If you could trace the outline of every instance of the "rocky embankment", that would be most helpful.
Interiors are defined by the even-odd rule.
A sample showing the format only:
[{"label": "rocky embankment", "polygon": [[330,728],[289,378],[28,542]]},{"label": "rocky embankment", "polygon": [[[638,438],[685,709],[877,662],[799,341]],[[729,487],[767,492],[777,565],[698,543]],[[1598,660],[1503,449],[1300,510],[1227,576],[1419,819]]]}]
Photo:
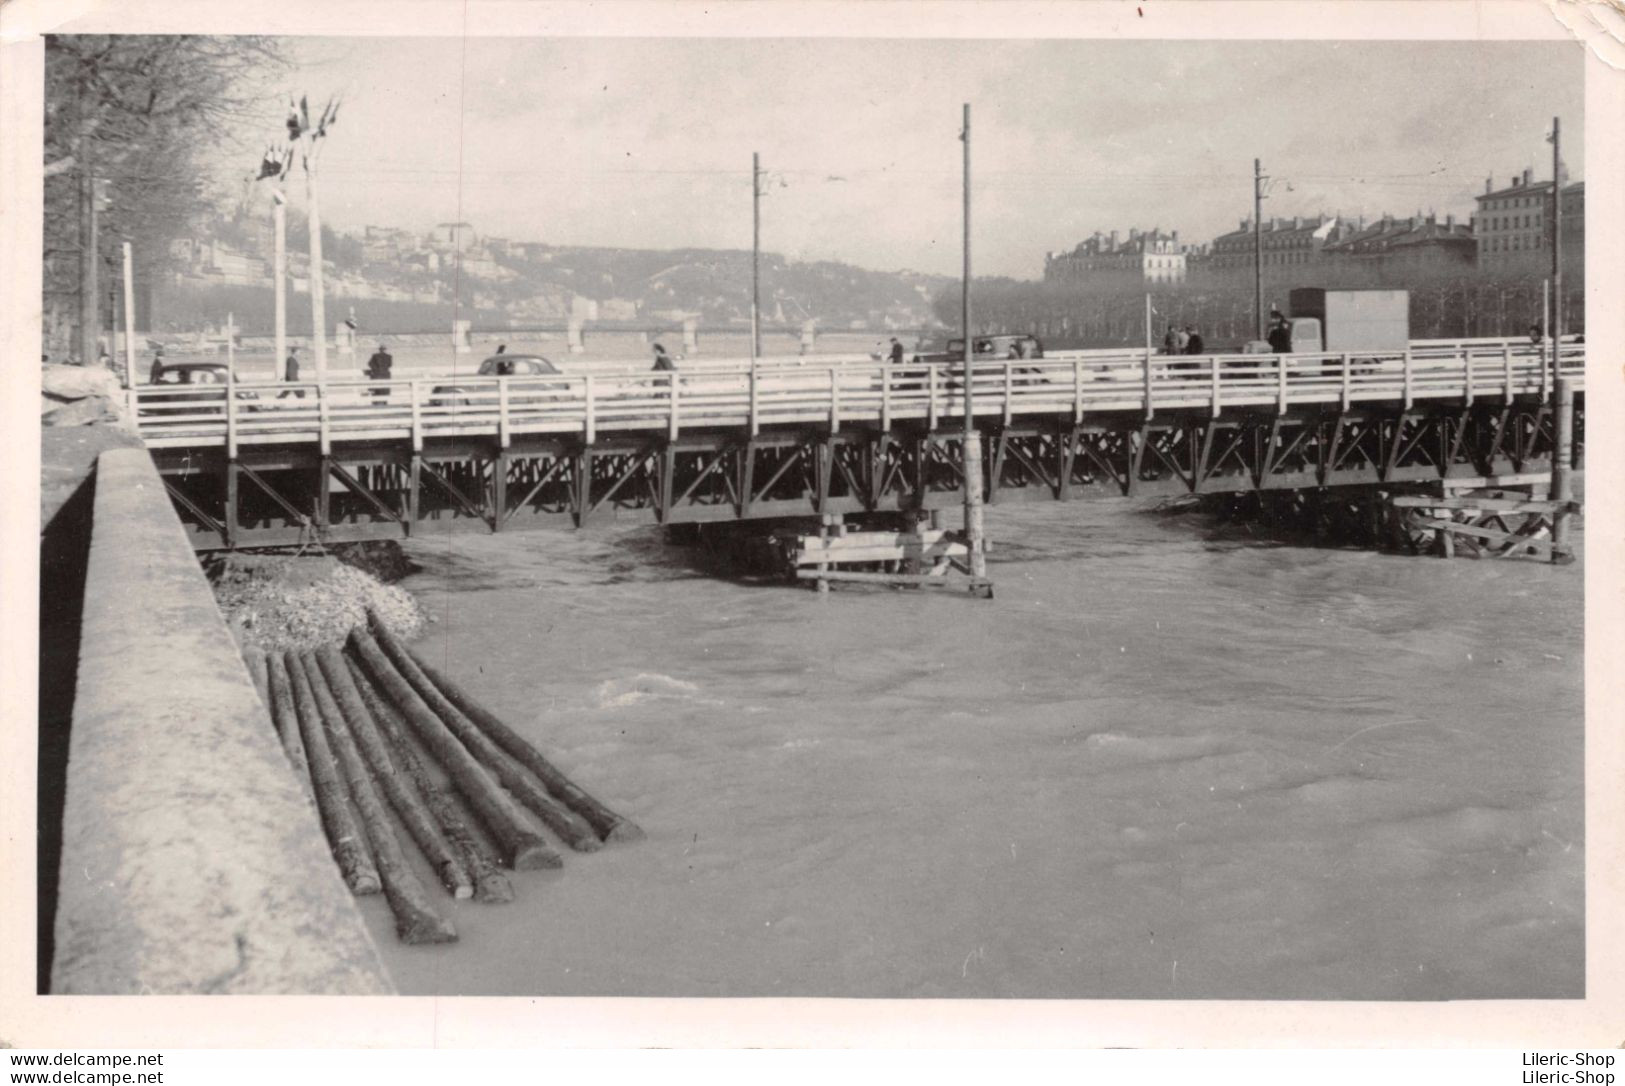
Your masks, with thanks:
[{"label": "rocky embankment", "polygon": [[[296,651],[343,643],[353,628],[367,626],[369,610],[399,637],[410,640],[420,632],[426,618],[411,594],[364,569],[331,555],[280,555],[224,553],[207,557],[204,563],[223,617],[243,650]],[[369,551],[358,557],[358,564],[387,571],[401,559]]]}]

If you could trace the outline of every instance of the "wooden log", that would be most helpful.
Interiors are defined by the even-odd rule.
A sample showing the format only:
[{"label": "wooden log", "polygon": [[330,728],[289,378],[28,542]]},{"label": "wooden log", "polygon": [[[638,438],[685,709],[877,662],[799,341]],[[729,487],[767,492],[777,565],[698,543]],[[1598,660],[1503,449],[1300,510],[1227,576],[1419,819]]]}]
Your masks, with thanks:
[{"label": "wooden log", "polygon": [[386,898],[395,917],[398,939],[409,945],[456,942],[456,929],[433,909],[421,882],[411,869],[383,805],[373,787],[363,757],[358,750],[344,714],[331,691],[314,652],[307,654],[302,661],[326,725],[326,734],[337,765],[348,786],[363,829],[371,845]]},{"label": "wooden log", "polygon": [[268,656],[272,718],[290,766],[306,795],[314,799],[314,792],[296,710],[293,690],[283,654],[274,651]]},{"label": "wooden log", "polygon": [[517,871],[562,866],[562,858],[527,823],[515,804],[500,788],[490,772],[469,751],[429,707],[366,631],[358,628],[352,632],[350,642],[368,671],[470,802],[479,817],[497,843],[504,861]]},{"label": "wooden log", "polygon": [[377,641],[400,672],[463,745],[494,773],[502,786],[519,799],[574,850],[586,852],[601,849],[602,843],[592,826],[580,816],[554,799],[541,781],[469,720],[426,675],[404,645],[380,623],[376,623]]},{"label": "wooden log", "polygon": [[316,657],[330,692],[343,715],[354,743],[365,760],[384,796],[445,887],[456,900],[472,897],[473,885],[468,873],[433,819],[422,796],[409,777],[398,771],[383,739],[353,680],[342,653],[333,645],[317,650]]},{"label": "wooden log", "polygon": [[301,657],[295,653],[289,653],[287,663],[319,813],[341,874],[352,893],[360,895],[380,892],[381,882],[351,808],[347,790],[334,762],[312,688]]},{"label": "wooden log", "polygon": [[248,650],[244,655],[248,670],[263,703],[269,711],[271,703],[268,682],[268,667],[264,653],[258,650]]},{"label": "wooden log", "polygon": [[455,683],[414,654],[413,658],[425,676],[471,721],[493,740],[540,779],[553,794],[590,824],[603,840],[625,842],[640,840],[645,834],[635,823],[611,810],[580,788],[511,727],[484,708]]},{"label": "wooden log", "polygon": [[441,787],[427,769],[428,758],[401,715],[378,689],[357,660],[346,654],[345,663],[363,700],[384,737],[392,745],[393,756],[420,792],[439,827],[473,880],[475,900],[485,903],[505,903],[513,900],[514,894],[510,879],[498,868],[495,855],[473,827],[474,818],[458,800],[454,792]]}]

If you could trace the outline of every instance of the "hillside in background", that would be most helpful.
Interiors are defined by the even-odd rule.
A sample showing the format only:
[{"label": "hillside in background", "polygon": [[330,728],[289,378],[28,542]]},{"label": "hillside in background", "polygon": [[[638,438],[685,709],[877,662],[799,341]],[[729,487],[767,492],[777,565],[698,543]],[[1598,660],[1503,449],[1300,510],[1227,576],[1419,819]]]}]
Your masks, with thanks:
[{"label": "hillside in background", "polygon": [[[559,325],[567,320],[663,322],[697,315],[703,325],[748,327],[751,310],[751,255],[748,251],[703,249],[651,250],[549,245],[443,232],[418,237],[403,231],[371,228],[361,237],[324,229],[324,273],[329,323],[354,315],[361,327],[381,331],[439,330],[458,317],[486,330]],[[269,228],[261,221],[232,216],[171,247],[169,266],[154,276],[151,316],[138,312],[137,320],[160,332],[187,332],[222,326],[229,312],[243,333],[269,332],[273,313]],[[931,300],[954,280],[906,271],[880,272],[831,261],[800,262],[763,252],[760,262],[761,313],[764,324],[798,326],[811,320],[821,329],[921,329],[936,325]],[[309,325],[309,265],[303,249],[304,224],[296,214],[289,214],[289,328]]]}]

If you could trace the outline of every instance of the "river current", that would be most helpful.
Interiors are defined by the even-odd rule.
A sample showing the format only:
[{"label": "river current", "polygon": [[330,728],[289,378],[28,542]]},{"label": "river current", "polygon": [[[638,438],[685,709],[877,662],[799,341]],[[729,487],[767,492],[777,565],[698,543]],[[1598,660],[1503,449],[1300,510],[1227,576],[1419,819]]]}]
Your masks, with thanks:
[{"label": "river current", "polygon": [[517,901],[503,907],[442,900],[462,934],[455,946],[402,947],[380,899],[362,904],[403,994],[535,995],[1389,999],[1576,997],[1584,992],[1582,569],[1526,561],[1474,562],[1279,545],[1212,534],[1196,516],[1166,516],[1127,500],[991,508],[993,600],[866,587],[830,593],[718,577],[652,527],[429,538],[406,545],[422,571],[403,581],[435,619],[417,647],[599,797],[646,829],[647,840],[566,857],[562,871],[516,873]]}]

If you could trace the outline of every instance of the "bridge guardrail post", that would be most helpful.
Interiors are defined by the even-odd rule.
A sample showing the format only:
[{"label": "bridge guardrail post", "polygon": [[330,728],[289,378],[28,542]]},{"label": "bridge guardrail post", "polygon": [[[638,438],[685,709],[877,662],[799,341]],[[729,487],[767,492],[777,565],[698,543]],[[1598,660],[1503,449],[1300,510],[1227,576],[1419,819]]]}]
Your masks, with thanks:
[{"label": "bridge guardrail post", "polygon": [[1210,357],[1211,411],[1211,417],[1217,419],[1221,414],[1221,363],[1218,354]]},{"label": "bridge guardrail post", "polygon": [[937,386],[938,366],[928,364],[928,432],[934,432],[937,427],[938,416],[937,395]]},{"label": "bridge guardrail post", "polygon": [[883,361],[880,365],[881,387],[881,429],[883,433],[888,433],[891,428],[891,390],[892,382],[891,365]]},{"label": "bridge guardrail post", "polygon": [[315,395],[318,411],[319,441],[319,452],[324,457],[330,455],[331,449],[331,442],[329,428],[329,401],[327,395],[327,386],[324,381],[314,385]]},{"label": "bridge guardrail post", "polygon": [[1150,419],[1154,414],[1152,385],[1153,379],[1152,356],[1151,348],[1147,348],[1143,355],[1143,381],[1144,413],[1146,418]]},{"label": "bridge guardrail post", "polygon": [[1464,346],[1462,350],[1463,367],[1464,401],[1467,406],[1471,406],[1474,401],[1474,361],[1471,348]]},{"label": "bridge guardrail post", "polygon": [[673,370],[667,373],[669,398],[669,417],[668,438],[673,441],[677,438],[680,430],[679,413],[679,384],[677,372]]},{"label": "bridge guardrail post", "polygon": [[226,408],[225,413],[227,454],[229,459],[235,461],[237,456],[236,382],[234,368],[228,367],[226,374]]},{"label": "bridge guardrail post", "polygon": [[1512,353],[1510,343],[1504,343],[1502,348],[1504,380],[1504,398],[1506,402],[1511,402],[1513,395],[1513,376]]},{"label": "bridge guardrail post", "polygon": [[1346,413],[1351,408],[1352,377],[1351,372],[1351,358],[1349,352],[1344,352],[1341,356],[1340,362],[1341,368],[1341,410]]},{"label": "bridge guardrail post", "polygon": [[1007,428],[1011,423],[1013,416],[1013,364],[1007,360],[1004,364],[1003,370],[1004,400],[1003,423]]},{"label": "bridge guardrail post", "polygon": [[509,414],[509,378],[505,376],[498,378],[498,397],[499,401],[498,432],[498,442],[500,448],[506,449],[510,443]]},{"label": "bridge guardrail post", "polygon": [[1287,406],[1287,372],[1289,355],[1280,353],[1277,357],[1277,407],[1278,413],[1285,413]]},{"label": "bridge guardrail post", "polygon": [[1081,423],[1083,418],[1083,392],[1082,359],[1074,359],[1072,364],[1073,370],[1073,421],[1075,425]]},{"label": "bridge guardrail post", "polygon": [[422,407],[421,382],[417,379],[412,379],[409,387],[410,407],[411,444],[414,455],[421,452],[423,445],[421,407]]},{"label": "bridge guardrail post", "polygon": [[757,363],[753,359],[749,373],[749,436],[755,438],[759,433],[759,372]]},{"label": "bridge guardrail post", "polygon": [[831,433],[838,432],[840,421],[840,399],[838,377],[838,371],[834,366],[828,369],[830,394],[830,409],[829,420]]},{"label": "bridge guardrail post", "polygon": [[1404,352],[1403,359],[1403,408],[1408,411],[1413,405],[1413,358],[1411,348],[1407,347]]},{"label": "bridge guardrail post", "polygon": [[[584,439],[587,444],[594,444],[596,440],[595,382],[593,374],[587,373],[584,378],[584,408],[585,412],[584,427]],[[508,444],[504,439],[504,445]]]}]

